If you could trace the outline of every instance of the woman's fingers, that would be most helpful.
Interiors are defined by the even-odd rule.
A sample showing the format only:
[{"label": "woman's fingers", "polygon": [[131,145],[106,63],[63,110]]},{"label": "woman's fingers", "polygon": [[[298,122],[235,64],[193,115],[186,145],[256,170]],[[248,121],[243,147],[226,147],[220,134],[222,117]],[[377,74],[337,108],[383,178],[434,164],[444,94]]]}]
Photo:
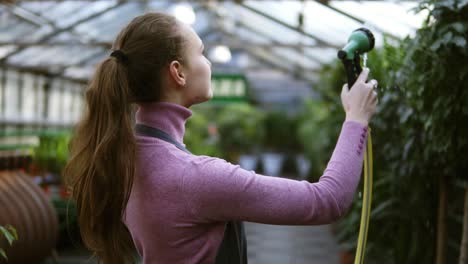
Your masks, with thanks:
[{"label": "woman's fingers", "polygon": [[367,81],[369,70],[367,67],[361,73],[355,83],[354,83],[352,88],[349,88],[347,84],[344,84],[342,89],[341,96],[343,105],[345,109],[348,120],[355,120],[363,123],[367,123],[376,111],[377,101],[378,101],[376,87],[377,89],[378,84],[377,80],[374,79]]},{"label": "woman's fingers", "polygon": [[370,80],[369,82],[372,86],[373,89],[376,89],[378,85],[378,81],[374,79]]},{"label": "woman's fingers", "polygon": [[357,80],[358,81],[363,83],[367,83],[366,82],[369,72],[369,68],[364,68],[360,74]]},{"label": "woman's fingers", "polygon": [[378,92],[374,91],[372,93],[372,100],[371,101],[373,102],[378,100],[377,93]]}]

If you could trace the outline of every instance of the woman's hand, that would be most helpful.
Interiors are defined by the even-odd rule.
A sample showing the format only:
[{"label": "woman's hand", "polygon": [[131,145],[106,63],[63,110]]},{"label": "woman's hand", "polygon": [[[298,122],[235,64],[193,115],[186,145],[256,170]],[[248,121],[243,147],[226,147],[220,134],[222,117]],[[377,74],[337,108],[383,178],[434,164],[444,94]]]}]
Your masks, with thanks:
[{"label": "woman's hand", "polygon": [[350,120],[358,122],[367,126],[371,118],[376,111],[377,101],[377,94],[374,90],[377,86],[378,82],[373,79],[368,82],[366,82],[368,75],[369,69],[365,67],[350,90],[348,88],[348,84],[345,84],[342,89],[341,98],[344,109],[346,113],[346,121]]}]

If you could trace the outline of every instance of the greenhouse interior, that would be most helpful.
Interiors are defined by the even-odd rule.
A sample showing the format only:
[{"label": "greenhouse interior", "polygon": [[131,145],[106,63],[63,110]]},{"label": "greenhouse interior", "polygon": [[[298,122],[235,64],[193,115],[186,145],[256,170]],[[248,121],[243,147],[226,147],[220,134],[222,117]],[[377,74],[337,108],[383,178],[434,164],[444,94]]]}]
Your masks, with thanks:
[{"label": "greenhouse interior", "polygon": [[[468,264],[468,0],[379,1],[340,0],[223,0],[101,0],[97,1],[65,0],[11,0],[0,3],[0,263],[22,264],[79,263],[209,263],[224,263],[277,264],[399,263]],[[195,70],[184,58],[147,62],[152,58],[180,58],[167,49],[159,51],[143,44],[133,50],[122,45],[142,40],[122,30],[146,14],[165,14],[176,20],[177,36],[164,37],[162,28],[147,32],[146,39],[182,40],[182,50],[190,50],[194,35],[203,45],[204,64]],[[182,139],[173,141],[140,135],[118,138],[139,122],[150,107],[178,110],[163,118],[182,113]],[[348,121],[346,97],[376,79],[372,90],[377,101],[375,111],[361,137],[357,123]],[[156,67],[147,81],[131,75],[136,66],[131,53],[139,54],[141,72],[147,65],[158,65],[166,94],[154,98],[140,94],[140,101],[120,98],[132,94],[132,83],[145,85],[159,76]],[[207,64],[210,70],[208,82],[211,97],[187,105],[173,103],[172,99],[182,94],[189,97],[184,80],[206,77]],[[210,168],[210,162],[233,170],[230,180],[209,171],[207,192],[196,196],[197,180]],[[154,147],[161,155],[163,146],[171,151],[164,157],[154,154],[151,161],[125,160]],[[139,166],[153,168],[151,184],[142,195]],[[172,194],[158,177],[166,174],[176,181],[182,177],[182,185]],[[110,230],[125,230],[131,250],[126,247]],[[115,89],[127,88],[131,90],[104,92],[106,83],[115,83]],[[243,235],[224,248],[230,232]],[[170,161],[177,151],[181,164],[165,164],[160,159]],[[157,216],[184,217],[188,211],[193,219],[164,219]],[[217,208],[204,219],[201,215],[205,208]],[[229,255],[223,262],[219,256],[226,247]],[[365,68],[369,69],[367,81],[360,79]],[[328,198],[333,205],[320,204]],[[132,220],[121,221],[122,214]]]}]

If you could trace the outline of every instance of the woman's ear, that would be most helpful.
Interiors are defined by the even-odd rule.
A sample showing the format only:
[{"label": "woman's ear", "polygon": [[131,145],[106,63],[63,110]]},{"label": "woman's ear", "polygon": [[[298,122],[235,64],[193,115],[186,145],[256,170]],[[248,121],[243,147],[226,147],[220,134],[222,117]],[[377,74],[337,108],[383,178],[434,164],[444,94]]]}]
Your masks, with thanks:
[{"label": "woman's ear", "polygon": [[169,68],[170,75],[171,77],[175,82],[176,83],[181,86],[185,86],[186,82],[186,76],[182,65],[179,61],[175,60],[170,63]]}]

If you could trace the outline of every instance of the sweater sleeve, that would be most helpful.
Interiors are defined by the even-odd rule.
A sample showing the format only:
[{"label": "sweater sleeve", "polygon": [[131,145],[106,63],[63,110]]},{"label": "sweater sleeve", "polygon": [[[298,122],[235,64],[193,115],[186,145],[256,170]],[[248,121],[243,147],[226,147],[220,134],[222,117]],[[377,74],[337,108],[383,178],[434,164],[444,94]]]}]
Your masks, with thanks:
[{"label": "sweater sleeve", "polygon": [[352,202],[360,177],[367,134],[367,127],[354,121],[345,121],[342,127],[339,139],[324,173],[316,183],[262,175],[244,169],[220,159],[203,156],[193,162],[185,171],[182,184],[182,190],[185,196],[187,207],[198,223],[207,223],[215,221],[229,221],[233,220],[284,225],[309,225],[329,223],[336,220],[346,213]]}]

